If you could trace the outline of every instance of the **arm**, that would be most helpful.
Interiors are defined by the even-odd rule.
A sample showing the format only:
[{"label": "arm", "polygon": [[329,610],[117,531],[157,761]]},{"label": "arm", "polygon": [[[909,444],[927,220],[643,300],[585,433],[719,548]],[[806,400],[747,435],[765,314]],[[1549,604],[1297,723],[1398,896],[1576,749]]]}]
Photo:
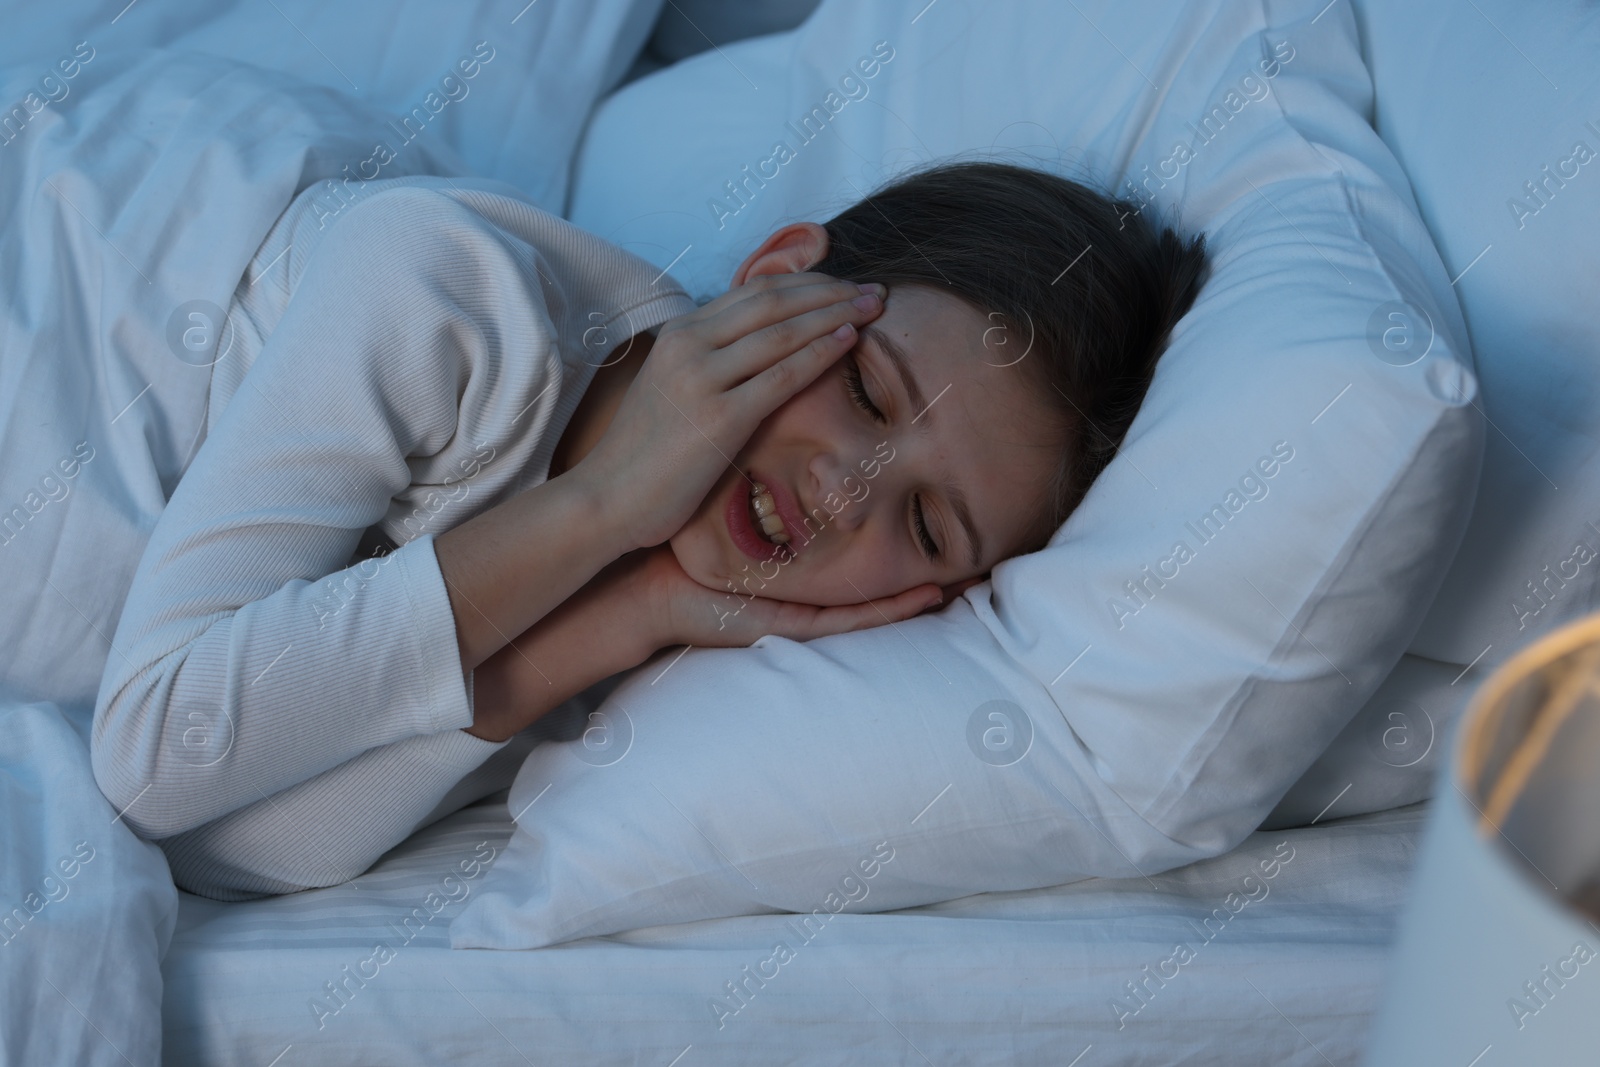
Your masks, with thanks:
[{"label": "arm", "polygon": [[662,635],[657,615],[649,610],[642,590],[654,556],[669,549],[631,551],[605,568],[578,592],[484,662],[474,673],[476,704],[474,724],[466,732],[488,741],[505,741],[578,693],[611,675],[637,666],[670,642]]},{"label": "arm", "polygon": [[[939,588],[921,584],[897,595],[862,604],[827,607],[732,595],[700,585],[686,574],[668,545],[631,551],[601,571],[583,589],[489,659],[476,671],[477,721],[467,732],[489,741],[504,740],[521,731],[567,699],[610,675],[638,666],[661,649],[683,644],[702,647],[747,647],[766,634],[804,640],[901,621],[944,603]],[[951,587],[953,596],[983,579],[974,577]]]},{"label": "arm", "polygon": [[440,534],[435,541],[439,567],[450,596],[463,671],[472,671],[506,647],[510,635],[522,633],[564,602],[602,568],[634,548],[621,527],[600,504],[604,494],[585,477],[588,472],[577,467],[513,497]]},{"label": "arm", "polygon": [[[182,479],[151,535],[125,602],[97,700],[91,750],[97,783],[137,832],[152,839],[181,833],[339,766],[371,749],[442,731],[457,736],[474,719],[453,604],[431,532],[416,536],[376,566],[347,566],[362,532],[384,516],[393,497],[411,485],[413,457],[433,456],[476,427],[461,424],[462,391],[490,392],[504,365],[547,355],[555,341],[538,285],[480,217],[438,193],[402,188],[379,192],[351,208],[309,259],[284,315]],[[518,557],[515,588],[531,592],[519,610],[534,617],[563,600],[606,562],[607,538],[590,524],[592,498],[579,481],[562,476],[501,504],[496,519],[484,523],[503,554]],[[354,593],[336,614],[320,609],[327,580],[344,581]]]},{"label": "arm", "polygon": [[166,855],[174,881],[183,890],[218,900],[238,900],[340,884],[359,875],[418,828],[510,784],[536,738],[518,738],[506,744],[490,744],[458,730],[406,739],[365,752],[337,767],[269,796],[258,793],[256,801],[200,826],[156,841]]},{"label": "arm", "polygon": [[521,731],[565,701],[607,677],[638,665],[657,650],[654,615],[640,610],[645,553],[633,552],[607,567],[577,593],[479,666],[472,674],[475,720],[471,728],[409,739],[366,752],[333,769],[199,827],[160,841],[177,883],[187,891],[224,901],[343,883],[357,876],[422,825],[509,785],[537,739]]}]

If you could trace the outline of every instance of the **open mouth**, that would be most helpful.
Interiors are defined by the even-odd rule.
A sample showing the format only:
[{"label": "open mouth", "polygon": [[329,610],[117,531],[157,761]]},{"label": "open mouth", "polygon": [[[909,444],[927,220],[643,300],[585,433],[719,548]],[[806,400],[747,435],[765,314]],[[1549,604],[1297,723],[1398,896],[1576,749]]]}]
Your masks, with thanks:
[{"label": "open mouth", "polygon": [[750,515],[755,532],[770,544],[779,545],[787,544],[790,539],[782,519],[778,513],[776,503],[770,491],[761,482],[755,482],[752,487],[749,495]]},{"label": "open mouth", "polygon": [[752,560],[763,563],[778,560],[787,560],[797,555],[797,546],[792,540],[792,533],[777,506],[777,495],[751,472],[745,472],[745,479],[732,487],[727,498],[724,514],[729,537],[740,551]]}]

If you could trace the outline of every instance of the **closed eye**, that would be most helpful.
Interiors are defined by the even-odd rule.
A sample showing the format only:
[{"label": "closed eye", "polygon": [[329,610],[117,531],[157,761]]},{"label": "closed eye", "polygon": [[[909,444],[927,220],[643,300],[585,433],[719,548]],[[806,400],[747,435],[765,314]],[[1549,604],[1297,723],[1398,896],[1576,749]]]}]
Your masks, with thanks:
[{"label": "closed eye", "polygon": [[925,555],[930,562],[937,562],[940,555],[939,548],[930,535],[922,511],[920,497],[915,497],[913,503],[913,508],[918,539]]},{"label": "closed eye", "polygon": [[852,354],[847,357],[844,375],[847,388],[854,403],[872,417],[878,424],[885,424],[887,420],[885,415],[873,404],[865,388],[856,357]]},{"label": "closed eye", "polygon": [[[880,424],[887,424],[887,417],[872,401],[866,390],[856,358],[853,352],[847,359],[844,376],[850,395],[854,403]],[[930,562],[937,562],[940,557],[940,549],[931,535],[923,514],[920,497],[913,498],[913,516],[916,541],[920,550]]]}]

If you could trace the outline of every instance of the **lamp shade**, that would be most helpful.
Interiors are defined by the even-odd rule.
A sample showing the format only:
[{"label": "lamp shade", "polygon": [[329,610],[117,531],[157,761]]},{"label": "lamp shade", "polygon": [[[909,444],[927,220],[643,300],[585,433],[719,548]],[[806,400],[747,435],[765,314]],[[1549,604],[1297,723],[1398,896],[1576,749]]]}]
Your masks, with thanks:
[{"label": "lamp shade", "polygon": [[1430,812],[1378,1009],[1367,1041],[1366,1067],[1503,1067],[1507,1065],[1600,1064],[1600,615],[1592,615],[1554,632],[1515,655],[1482,684],[1454,732]]}]

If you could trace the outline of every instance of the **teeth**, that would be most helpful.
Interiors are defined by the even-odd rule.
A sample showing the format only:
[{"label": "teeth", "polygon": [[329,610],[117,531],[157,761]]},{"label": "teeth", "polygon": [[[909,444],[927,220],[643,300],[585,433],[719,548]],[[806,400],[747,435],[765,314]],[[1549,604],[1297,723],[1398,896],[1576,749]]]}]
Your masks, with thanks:
[{"label": "teeth", "polygon": [[751,495],[751,502],[760,529],[773,544],[786,544],[790,539],[777,512],[775,501],[770,493],[762,483],[754,483]]},{"label": "teeth", "polygon": [[785,531],[782,521],[775,515],[761,517],[760,526],[763,531],[774,544],[784,544],[789,541],[789,537]]},{"label": "teeth", "polygon": [[763,519],[776,514],[775,500],[765,486],[757,482],[753,487],[751,497],[757,515]]}]

